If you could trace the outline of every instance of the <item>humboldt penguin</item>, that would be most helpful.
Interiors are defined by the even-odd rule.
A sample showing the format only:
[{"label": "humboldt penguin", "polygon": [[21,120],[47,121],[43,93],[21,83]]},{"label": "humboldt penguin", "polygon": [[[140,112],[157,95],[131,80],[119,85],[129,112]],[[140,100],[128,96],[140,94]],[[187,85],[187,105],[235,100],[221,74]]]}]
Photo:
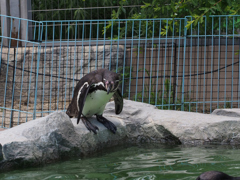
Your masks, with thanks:
[{"label": "humboldt penguin", "polygon": [[195,180],[240,180],[240,177],[233,177],[229,175],[219,171],[208,171],[203,173]]},{"label": "humboldt penguin", "polygon": [[74,90],[74,94],[72,100],[67,109],[66,113],[70,118],[77,117],[77,125],[81,119],[84,124],[88,130],[93,132],[97,134],[98,127],[92,124],[87,118],[91,117],[96,114],[96,119],[101,123],[108,129],[115,134],[117,129],[115,125],[111,122],[102,116],[104,110],[107,103],[113,96],[115,104],[115,113],[120,114],[123,108],[123,99],[120,91],[118,88],[120,78],[118,74],[114,72],[110,71],[106,69],[98,69],[86,75],[80,79],[76,86]]}]

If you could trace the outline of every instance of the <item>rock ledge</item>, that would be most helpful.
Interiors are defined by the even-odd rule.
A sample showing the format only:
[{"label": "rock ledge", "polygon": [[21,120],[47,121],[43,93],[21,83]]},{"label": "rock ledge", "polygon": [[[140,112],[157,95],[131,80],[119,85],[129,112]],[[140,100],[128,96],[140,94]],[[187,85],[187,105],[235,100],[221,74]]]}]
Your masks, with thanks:
[{"label": "rock ledge", "polygon": [[215,112],[212,114],[204,114],[187,112],[164,110],[160,110],[151,105],[127,100],[124,100],[124,107],[123,112],[119,115],[115,115],[113,102],[108,103],[104,112],[104,116],[115,124],[118,129],[115,135],[108,130],[93,117],[92,122],[100,128],[97,135],[89,132],[82,123],[77,125],[75,118],[71,119],[63,112],[55,112],[45,117],[34,120],[0,132],[0,171],[21,167],[34,166],[52,162],[66,158],[76,156],[85,156],[93,153],[105,148],[110,148],[114,146],[126,144],[133,144],[145,142],[149,143],[176,144],[204,144],[208,143],[231,144],[240,144],[240,117],[235,115],[239,110],[237,108],[233,117],[225,115],[223,116]]}]

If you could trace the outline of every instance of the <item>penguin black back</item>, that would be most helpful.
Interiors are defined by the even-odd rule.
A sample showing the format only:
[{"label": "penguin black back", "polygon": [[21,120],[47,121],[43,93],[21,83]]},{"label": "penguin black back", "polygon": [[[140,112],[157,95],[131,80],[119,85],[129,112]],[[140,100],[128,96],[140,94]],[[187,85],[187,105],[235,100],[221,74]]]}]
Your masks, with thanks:
[{"label": "penguin black back", "polygon": [[240,177],[233,177],[229,175],[219,171],[208,171],[203,173],[195,180],[240,180]]}]

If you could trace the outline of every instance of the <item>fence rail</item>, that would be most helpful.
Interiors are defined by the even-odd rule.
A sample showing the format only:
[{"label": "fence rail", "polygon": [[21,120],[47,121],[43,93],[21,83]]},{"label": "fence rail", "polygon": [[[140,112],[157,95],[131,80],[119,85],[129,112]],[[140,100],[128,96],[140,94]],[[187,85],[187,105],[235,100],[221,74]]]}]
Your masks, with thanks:
[{"label": "fence rail", "polygon": [[0,89],[0,124],[2,128],[8,128],[48,114],[57,110],[65,111],[72,97],[74,88],[79,79],[93,70],[101,68],[107,68],[119,73],[122,77],[121,88],[124,98],[152,104],[161,109],[181,110],[206,113],[210,113],[217,108],[239,108],[240,104],[240,47],[239,28],[240,16],[210,16],[210,23],[205,18],[203,23],[193,26],[188,29],[184,26],[191,17],[175,19],[144,19],[132,20],[128,19],[120,20],[87,20],[41,21],[41,22],[1,15],[2,32],[1,39],[0,81],[2,85]]}]

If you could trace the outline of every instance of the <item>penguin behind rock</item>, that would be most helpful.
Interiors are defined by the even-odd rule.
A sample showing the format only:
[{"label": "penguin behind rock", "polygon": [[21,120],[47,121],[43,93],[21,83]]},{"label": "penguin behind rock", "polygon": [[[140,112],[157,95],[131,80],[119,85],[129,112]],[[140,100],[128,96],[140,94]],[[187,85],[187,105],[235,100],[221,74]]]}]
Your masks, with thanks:
[{"label": "penguin behind rock", "polygon": [[240,180],[240,177],[233,177],[226,174],[222,172],[218,171],[208,171],[203,173],[195,180]]},{"label": "penguin behind rock", "polygon": [[89,131],[93,131],[96,135],[98,127],[92,124],[87,118],[91,117],[94,115],[96,115],[97,120],[113,133],[115,134],[117,129],[115,125],[111,122],[102,116],[104,110],[107,103],[111,98],[113,96],[115,104],[115,113],[120,114],[122,110],[123,106],[123,99],[120,90],[118,89],[119,81],[119,76],[117,73],[110,71],[106,69],[100,69],[92,72],[86,75],[82,78],[80,80],[77,84],[74,90],[74,95],[71,102],[68,107],[66,113],[70,118],[77,117],[77,125],[81,119],[84,124]]}]

